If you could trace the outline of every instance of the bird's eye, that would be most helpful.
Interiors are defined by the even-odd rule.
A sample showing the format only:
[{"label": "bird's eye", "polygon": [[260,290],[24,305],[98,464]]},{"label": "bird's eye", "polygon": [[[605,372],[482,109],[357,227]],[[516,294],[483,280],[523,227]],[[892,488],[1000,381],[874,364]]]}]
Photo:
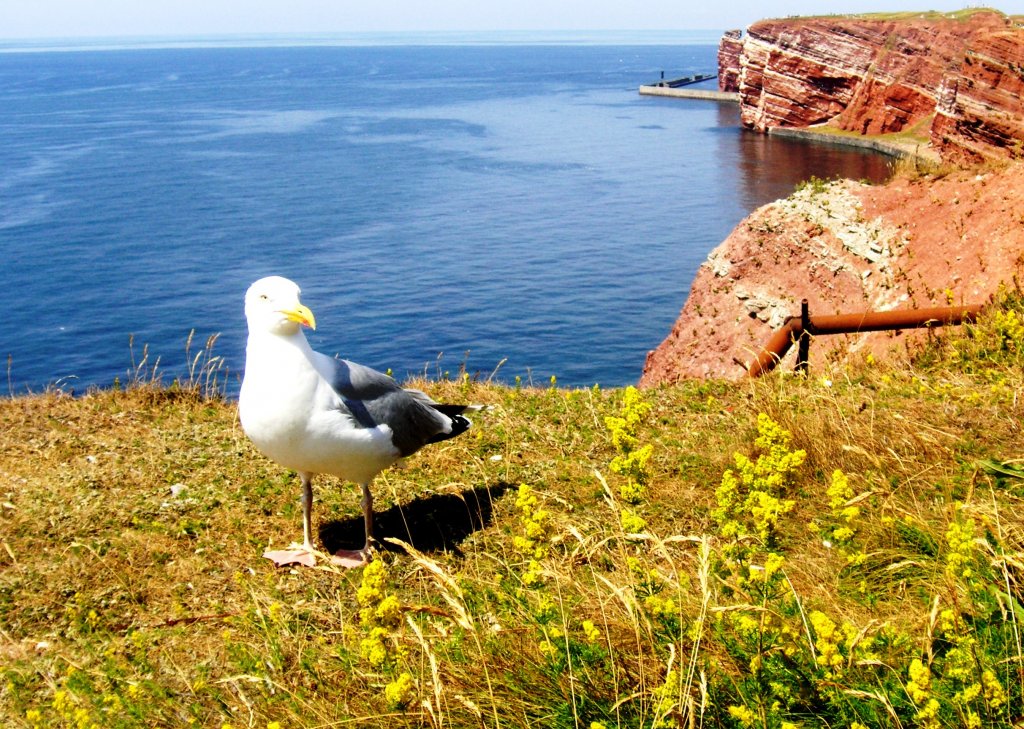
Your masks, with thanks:
[{"label": "bird's eye", "polygon": [[264,301],[268,300],[269,299],[268,295],[264,294],[261,294],[259,298]]}]

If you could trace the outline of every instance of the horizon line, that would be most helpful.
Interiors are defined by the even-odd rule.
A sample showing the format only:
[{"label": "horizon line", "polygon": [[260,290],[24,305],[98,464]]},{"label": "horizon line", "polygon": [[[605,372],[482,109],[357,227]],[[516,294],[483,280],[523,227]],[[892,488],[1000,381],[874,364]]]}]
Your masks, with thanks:
[{"label": "horizon line", "polygon": [[717,44],[724,30],[705,28],[679,29],[646,29],[446,30],[378,31],[259,32],[231,33],[107,35],[103,36],[55,36],[0,38],[0,53],[143,49],[350,46],[397,45],[501,45],[608,44],[611,39],[621,43],[646,45],[702,42]]}]

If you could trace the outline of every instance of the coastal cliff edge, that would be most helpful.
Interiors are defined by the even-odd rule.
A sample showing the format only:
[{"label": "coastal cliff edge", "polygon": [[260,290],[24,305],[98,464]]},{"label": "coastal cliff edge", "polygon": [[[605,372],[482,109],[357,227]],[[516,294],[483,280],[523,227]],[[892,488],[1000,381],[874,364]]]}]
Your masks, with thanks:
[{"label": "coastal cliff edge", "polygon": [[[812,127],[867,136],[905,134],[901,142],[921,144],[942,160],[940,167],[924,170],[909,164],[887,184],[872,186],[852,181],[810,181],[788,198],[761,207],[740,223],[699,268],[682,311],[667,339],[647,356],[640,384],[646,386],[688,378],[741,378],[745,367],[786,317],[798,314],[801,300],[807,298],[813,315],[984,302],[1003,285],[1013,285],[1024,260],[1024,20],[988,10],[948,14],[935,13],[765,20],[750,26],[745,36],[728,32],[719,47],[720,82],[739,92],[741,122],[754,131]],[[827,338],[811,348],[812,365],[870,352],[877,357],[903,348],[911,335],[898,331]]]}]

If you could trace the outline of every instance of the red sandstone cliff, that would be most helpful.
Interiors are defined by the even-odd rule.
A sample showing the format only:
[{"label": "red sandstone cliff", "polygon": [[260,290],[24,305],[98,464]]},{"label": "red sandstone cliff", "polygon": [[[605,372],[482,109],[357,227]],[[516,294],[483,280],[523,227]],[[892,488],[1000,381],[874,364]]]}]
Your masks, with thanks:
[{"label": "red sandstone cliff", "polygon": [[740,59],[743,46],[742,30],[730,30],[725,32],[719,44],[718,57],[718,75],[719,91],[734,93],[739,91]]},{"label": "red sandstone cliff", "polygon": [[[930,135],[932,147],[947,160],[964,163],[995,159],[1007,161],[1002,167],[962,171],[938,177],[907,176],[874,188],[849,181],[806,187],[789,198],[760,208],[743,221],[700,267],[681,315],[666,340],[648,356],[640,384],[649,385],[686,378],[741,378],[747,364],[788,316],[799,314],[799,300],[808,298],[812,315],[983,302],[1024,268],[1024,160],[1024,71],[1024,20],[988,10],[948,16],[933,14],[885,19],[874,16],[764,21],[751,26],[743,40],[727,35],[720,47],[720,84],[738,82],[742,123],[755,130],[823,124],[864,134],[882,134],[907,130]],[[823,339],[811,348],[811,365],[865,351],[881,353],[921,333],[882,333]]]},{"label": "red sandstone cliff", "polygon": [[997,29],[976,38],[966,53],[958,73],[947,75],[940,87],[935,119],[932,125],[932,142],[946,158],[975,159],[993,156],[993,149],[1014,158],[1024,159],[1024,107],[1021,100],[1024,95],[1024,29],[1019,24],[1016,28]]},{"label": "red sandstone cliff", "polygon": [[[687,378],[742,378],[747,364],[788,316],[799,314],[799,300],[807,297],[813,315],[985,302],[1003,282],[1010,282],[1024,267],[1024,163],[1012,163],[996,171],[965,170],[937,178],[901,178],[881,187],[849,181],[807,186],[789,198],[761,207],[742,222],[700,267],[680,317],[662,345],[648,356],[640,383],[647,386]],[[811,347],[812,369],[830,358],[902,347],[909,334],[880,333],[822,338]]]},{"label": "red sandstone cliff", "polygon": [[[776,127],[802,127],[821,124],[864,134],[884,134],[914,129],[931,134],[932,145],[947,157],[1020,156],[1024,138],[1024,118],[1020,95],[1023,90],[1024,23],[994,11],[978,11],[953,17],[936,14],[887,18],[880,16],[827,17],[761,21],[751,26],[742,42],[738,60],[738,81],[743,125],[761,132]],[[735,54],[736,38],[725,37],[720,47],[720,66]],[[719,78],[731,79],[731,69]]]}]

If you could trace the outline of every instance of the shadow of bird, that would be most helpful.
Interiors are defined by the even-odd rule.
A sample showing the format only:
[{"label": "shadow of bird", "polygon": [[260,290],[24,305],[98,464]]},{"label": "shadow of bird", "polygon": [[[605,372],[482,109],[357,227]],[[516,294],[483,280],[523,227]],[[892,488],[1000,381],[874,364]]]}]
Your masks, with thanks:
[{"label": "shadow of bird", "polygon": [[[494,504],[512,485],[505,483],[448,494],[435,494],[396,505],[375,515],[375,533],[380,549],[397,552],[402,551],[386,539],[395,538],[408,543],[421,552],[451,552],[461,555],[460,545],[470,535],[487,527],[492,521]],[[330,553],[362,542],[364,536],[362,516],[328,521],[321,524],[319,531],[321,542]]]}]

